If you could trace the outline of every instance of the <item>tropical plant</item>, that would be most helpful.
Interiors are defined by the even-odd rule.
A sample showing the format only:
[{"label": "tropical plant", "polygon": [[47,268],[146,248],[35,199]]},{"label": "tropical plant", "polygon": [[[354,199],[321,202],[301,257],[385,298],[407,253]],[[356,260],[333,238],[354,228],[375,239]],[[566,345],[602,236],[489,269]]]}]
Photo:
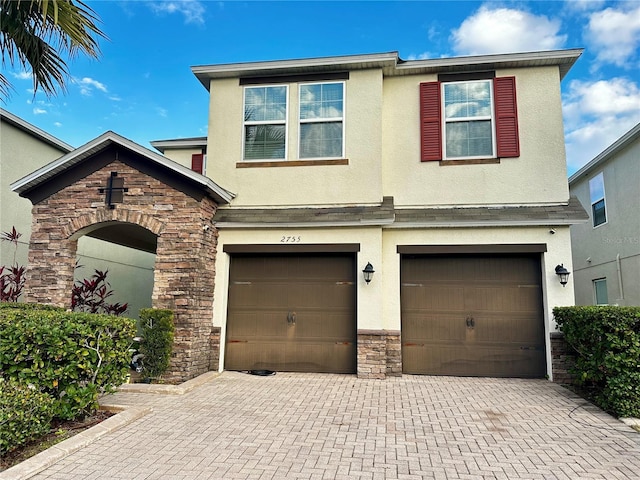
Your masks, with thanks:
[{"label": "tropical plant", "polygon": [[22,293],[25,282],[25,267],[20,265],[16,262],[16,258],[18,243],[18,239],[23,235],[16,230],[14,225],[11,230],[0,234],[0,241],[7,241],[14,244],[13,265],[0,265],[0,301],[9,302],[17,302]]},{"label": "tropical plant", "polygon": [[[100,54],[97,38],[107,36],[96,26],[100,21],[95,12],[83,2],[78,0],[0,0],[0,47],[2,51],[2,66],[8,63],[31,71],[33,79],[34,93],[40,89],[49,97],[56,93],[56,83],[64,92],[66,79],[70,74],[64,57],[71,59],[82,53],[91,58],[98,58]],[[0,94],[7,97],[11,85],[5,76],[0,73]]]},{"label": "tropical plant", "polygon": [[[80,312],[109,314],[118,316],[124,314],[128,309],[128,304],[112,303],[108,303],[106,300],[114,294],[107,279],[108,274],[108,270],[103,271],[96,269],[91,277],[75,282],[72,290],[71,307],[73,311]],[[75,267],[80,269],[80,266]]]}]

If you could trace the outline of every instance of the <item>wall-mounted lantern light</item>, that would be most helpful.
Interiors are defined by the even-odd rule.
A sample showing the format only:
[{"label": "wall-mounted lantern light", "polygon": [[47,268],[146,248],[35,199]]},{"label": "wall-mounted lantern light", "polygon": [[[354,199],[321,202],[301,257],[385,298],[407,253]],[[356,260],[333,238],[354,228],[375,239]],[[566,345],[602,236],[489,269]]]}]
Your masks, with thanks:
[{"label": "wall-mounted lantern light", "polygon": [[372,279],[373,275],[375,271],[371,263],[367,263],[366,267],[363,270],[364,279],[367,284],[369,284]]},{"label": "wall-mounted lantern light", "polygon": [[559,276],[560,282],[563,287],[567,284],[570,273],[562,264],[555,266],[555,271],[558,276]]}]

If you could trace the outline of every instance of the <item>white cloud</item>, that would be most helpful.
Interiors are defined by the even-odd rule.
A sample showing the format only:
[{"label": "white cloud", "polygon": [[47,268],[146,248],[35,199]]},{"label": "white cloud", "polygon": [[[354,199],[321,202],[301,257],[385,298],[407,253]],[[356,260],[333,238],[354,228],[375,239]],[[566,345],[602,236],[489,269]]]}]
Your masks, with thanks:
[{"label": "white cloud", "polygon": [[36,115],[46,114],[47,112],[46,110],[39,108],[34,108],[33,110],[33,114]]},{"label": "white cloud", "polygon": [[409,54],[407,58],[407,60],[421,60],[433,58],[437,58],[438,57],[434,57],[432,53],[426,52],[422,52],[424,53],[416,54]]},{"label": "white cloud", "polygon": [[565,135],[568,169],[571,174],[588,162],[640,121],[640,89],[638,85],[629,79],[619,77],[607,80],[587,81],[575,80],[569,84],[568,91],[564,96],[563,107],[565,123]]},{"label": "white cloud", "polygon": [[601,64],[610,63],[622,67],[637,68],[637,52],[640,45],[640,7],[636,4],[635,8],[623,9],[610,8],[590,14],[585,36],[587,41],[596,53],[597,62]]},{"label": "white cloud", "polygon": [[566,0],[566,6],[571,10],[580,11],[584,11],[595,10],[601,8],[605,4],[605,0]]},{"label": "white cloud", "polygon": [[156,110],[157,114],[162,117],[167,117],[168,115],[168,111],[165,109],[161,107],[157,107]]},{"label": "white cloud", "polygon": [[10,72],[11,75],[15,78],[19,80],[28,80],[32,79],[32,75],[31,72],[22,71],[20,72]]},{"label": "white cloud", "polygon": [[452,31],[451,40],[453,44],[453,48],[457,54],[470,55],[550,50],[561,48],[567,40],[567,36],[559,33],[561,25],[560,21],[556,19],[550,19],[543,15],[535,15],[525,11],[508,8],[496,8],[492,9],[484,5],[472,15],[464,20],[458,29]]},{"label": "white cloud", "polygon": [[54,126],[58,127],[62,127],[62,123],[58,122],[54,122]]},{"label": "white cloud", "polygon": [[153,2],[149,4],[150,8],[157,14],[163,14],[161,13],[172,14],[177,13],[183,15],[186,24],[192,23],[203,24],[204,22],[204,17],[205,9],[201,2],[197,0],[175,0],[173,1],[167,1]]},{"label": "white cloud", "polygon": [[81,95],[86,96],[92,96],[94,89],[101,91],[104,93],[108,92],[106,85],[96,80],[89,77],[84,77],[81,79],[74,79],[74,82],[80,87],[80,91]]},{"label": "white cloud", "polygon": [[122,101],[122,98],[117,95],[113,95],[109,97],[109,100],[116,101]]}]

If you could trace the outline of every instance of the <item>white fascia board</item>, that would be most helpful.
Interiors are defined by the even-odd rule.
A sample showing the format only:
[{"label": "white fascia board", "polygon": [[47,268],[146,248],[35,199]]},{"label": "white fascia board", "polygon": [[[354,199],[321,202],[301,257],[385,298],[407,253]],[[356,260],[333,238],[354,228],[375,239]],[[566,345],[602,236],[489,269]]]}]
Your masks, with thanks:
[{"label": "white fascia board", "polygon": [[492,222],[488,221],[482,222],[406,222],[394,223],[384,228],[393,229],[406,229],[429,228],[475,228],[514,227],[520,227],[553,226],[570,225],[587,222],[589,219],[578,219],[580,220],[564,219],[560,220],[540,219],[542,220],[520,221],[514,221]]},{"label": "white fascia board", "polygon": [[0,118],[10,124],[22,130],[59,149],[64,152],[70,152],[74,147],[33,125],[27,122],[21,118],[1,108],[0,109]]},{"label": "white fascia board", "polygon": [[397,51],[385,53],[298,59],[225,64],[195,66],[191,67],[192,72],[208,90],[210,79],[227,78],[235,78],[243,76],[280,75],[321,71],[354,70],[359,69],[392,67],[396,65],[399,60]]},{"label": "white fascia board", "polygon": [[382,220],[339,222],[301,222],[271,223],[241,222],[216,222],[215,219],[213,223],[216,228],[227,229],[276,229],[299,228],[343,228],[351,227],[382,227],[393,224],[394,219]]},{"label": "white fascia board", "polygon": [[177,139],[163,140],[151,141],[150,144],[155,148],[164,154],[164,151],[169,149],[192,148],[201,148],[207,146],[207,137],[198,137],[196,138]]},{"label": "white fascia board", "polygon": [[444,71],[451,69],[461,71],[468,66],[471,70],[485,65],[490,68],[531,67],[546,65],[566,66],[561,71],[561,79],[565,75],[582,53],[584,49],[567,49],[561,50],[483,55],[405,61],[398,65],[395,70],[399,73],[411,73],[414,69],[418,74],[420,70],[435,71]]},{"label": "white fascia board", "polygon": [[597,167],[613,156],[618,152],[634,141],[640,138],[640,123],[638,123],[622,136],[580,169],[568,179],[569,186],[575,182],[581,177]]}]

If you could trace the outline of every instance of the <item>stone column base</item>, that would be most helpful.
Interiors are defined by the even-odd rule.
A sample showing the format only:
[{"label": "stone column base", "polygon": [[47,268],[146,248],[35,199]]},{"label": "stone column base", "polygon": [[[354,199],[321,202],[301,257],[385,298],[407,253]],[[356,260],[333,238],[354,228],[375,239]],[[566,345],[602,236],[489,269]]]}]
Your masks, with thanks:
[{"label": "stone column base", "polygon": [[388,376],[400,376],[402,373],[400,331],[376,330],[359,330],[357,334],[357,374],[358,378],[371,379],[384,379]]},{"label": "stone column base", "polygon": [[551,357],[551,366],[553,382],[566,385],[572,384],[574,379],[570,372],[571,368],[575,365],[575,353],[572,347],[566,341],[562,332],[552,332],[550,335]]}]

